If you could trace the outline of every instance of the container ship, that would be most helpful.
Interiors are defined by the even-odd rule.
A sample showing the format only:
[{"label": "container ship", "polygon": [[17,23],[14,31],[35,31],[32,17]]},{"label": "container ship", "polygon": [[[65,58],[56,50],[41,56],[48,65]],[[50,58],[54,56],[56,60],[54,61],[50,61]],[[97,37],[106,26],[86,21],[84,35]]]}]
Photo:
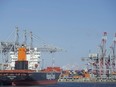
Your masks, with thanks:
[{"label": "container ship", "polygon": [[[15,86],[34,85],[45,85],[56,84],[59,78],[61,71],[60,67],[48,67],[45,69],[41,69],[41,61],[40,54],[41,52],[39,48],[32,46],[32,42],[28,46],[24,40],[25,43],[21,44],[19,44],[18,39],[19,35],[18,34],[18,28],[17,31],[16,36],[16,41],[14,43],[10,42],[0,42],[1,55],[2,63],[0,65],[0,85],[11,85]],[[34,41],[32,39],[32,31],[30,37],[31,37],[31,41]],[[26,32],[25,35],[25,41],[26,39]]]}]

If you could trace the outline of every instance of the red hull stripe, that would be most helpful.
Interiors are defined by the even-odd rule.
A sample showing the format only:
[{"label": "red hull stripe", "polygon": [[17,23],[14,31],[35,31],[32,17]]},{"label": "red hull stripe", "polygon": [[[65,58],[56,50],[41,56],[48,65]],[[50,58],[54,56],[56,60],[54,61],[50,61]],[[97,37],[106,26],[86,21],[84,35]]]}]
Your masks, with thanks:
[{"label": "red hull stripe", "polygon": [[47,85],[56,84],[57,82],[57,80],[45,80],[41,81],[16,81],[12,83],[15,85]]}]

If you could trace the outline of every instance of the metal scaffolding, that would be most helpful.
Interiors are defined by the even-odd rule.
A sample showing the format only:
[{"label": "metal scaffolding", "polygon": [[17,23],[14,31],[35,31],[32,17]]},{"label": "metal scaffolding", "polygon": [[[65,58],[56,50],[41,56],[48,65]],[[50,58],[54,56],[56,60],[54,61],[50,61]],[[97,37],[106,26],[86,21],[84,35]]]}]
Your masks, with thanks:
[{"label": "metal scaffolding", "polygon": [[105,51],[107,51],[106,47],[107,37],[107,32],[104,32],[101,43],[99,47],[99,52],[95,54],[89,54],[89,61],[91,66],[92,72],[92,77],[95,78],[103,80],[108,79],[116,79],[115,75],[116,77],[116,53],[115,49],[116,49],[115,47],[116,43],[116,33],[115,35],[112,46],[110,47],[111,49],[109,54]]}]

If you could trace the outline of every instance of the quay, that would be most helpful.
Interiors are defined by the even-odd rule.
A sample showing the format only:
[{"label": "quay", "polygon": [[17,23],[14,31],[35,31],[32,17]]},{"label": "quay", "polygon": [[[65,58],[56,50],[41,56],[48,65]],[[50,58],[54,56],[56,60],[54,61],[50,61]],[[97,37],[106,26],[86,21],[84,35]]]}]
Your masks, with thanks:
[{"label": "quay", "polygon": [[77,78],[79,79],[73,78],[59,78],[58,82],[116,82],[116,79],[104,79],[92,78]]}]

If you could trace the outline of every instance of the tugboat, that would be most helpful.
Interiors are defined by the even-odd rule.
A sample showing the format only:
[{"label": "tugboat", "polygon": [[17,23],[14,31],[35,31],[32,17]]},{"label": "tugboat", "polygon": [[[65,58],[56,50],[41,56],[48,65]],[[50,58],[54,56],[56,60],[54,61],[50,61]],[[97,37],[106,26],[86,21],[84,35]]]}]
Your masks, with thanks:
[{"label": "tugboat", "polygon": [[[4,55],[9,54],[9,60],[7,60],[7,63],[2,63],[0,66],[1,67],[0,74],[0,85],[8,85],[19,86],[23,85],[21,86],[28,85],[45,85],[56,84],[59,78],[61,71],[60,67],[48,67],[45,69],[40,69],[40,63],[41,61],[40,56],[40,52],[39,48],[33,47],[31,42],[31,45],[32,46],[27,46],[27,45],[23,43],[22,45],[18,45],[20,44],[18,43],[1,42],[0,44],[1,48],[1,53],[4,53]],[[31,40],[32,42],[32,31],[31,33]],[[18,38],[18,31],[17,29],[17,34],[16,34]],[[25,37],[26,39],[26,34]]]}]

